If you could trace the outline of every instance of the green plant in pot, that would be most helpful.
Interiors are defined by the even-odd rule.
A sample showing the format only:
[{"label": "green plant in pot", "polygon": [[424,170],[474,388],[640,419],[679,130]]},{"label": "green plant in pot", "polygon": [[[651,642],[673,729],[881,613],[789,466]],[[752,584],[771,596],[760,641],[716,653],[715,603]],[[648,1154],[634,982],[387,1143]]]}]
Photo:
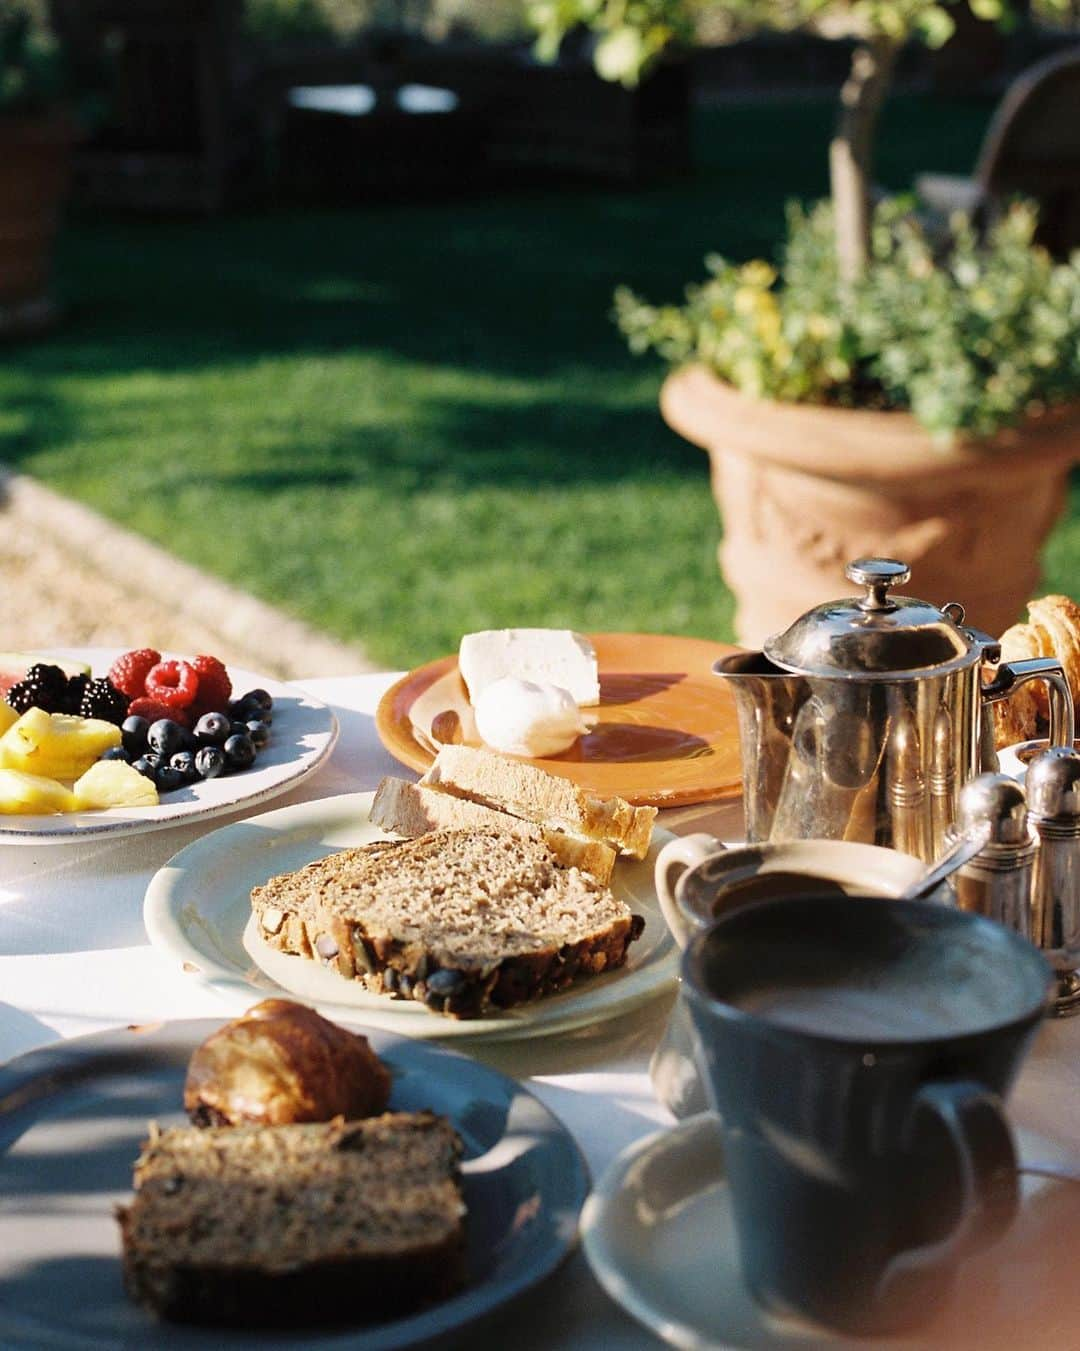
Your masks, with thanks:
[{"label": "green plant in pot", "polygon": [[0,337],[25,334],[49,326],[56,314],[51,288],[53,248],[69,178],[75,127],[69,74],[64,58],[36,7],[0,1]]},{"label": "green plant in pot", "polygon": [[[948,10],[930,0],[599,0],[544,0],[529,7],[543,50],[554,50],[568,29],[584,23],[596,32],[596,66],[605,77],[635,82],[671,43],[688,40],[706,11],[746,27],[807,28],[856,40],[829,150],[831,198],[809,207],[789,206],[787,239],[777,263],[709,257],[707,279],[689,288],[682,305],[654,305],[621,287],[615,297],[616,320],[634,352],[657,351],[672,367],[661,391],[661,409],[670,426],[710,452],[714,490],[724,523],[720,565],[736,599],[736,637],[753,647],[807,609],[842,592],[843,564],[858,555],[894,555],[912,564],[916,593],[938,603],[961,600],[972,623],[996,634],[1013,622],[1038,585],[1040,548],[1065,502],[1069,467],[1080,455],[1080,258],[1056,262],[1035,242],[1036,214],[1031,204],[1014,203],[981,232],[963,217],[933,221],[910,199],[873,200],[872,167],[877,121],[900,51],[913,38],[941,44],[953,29]],[[971,0],[978,15],[996,18],[996,0]]]}]

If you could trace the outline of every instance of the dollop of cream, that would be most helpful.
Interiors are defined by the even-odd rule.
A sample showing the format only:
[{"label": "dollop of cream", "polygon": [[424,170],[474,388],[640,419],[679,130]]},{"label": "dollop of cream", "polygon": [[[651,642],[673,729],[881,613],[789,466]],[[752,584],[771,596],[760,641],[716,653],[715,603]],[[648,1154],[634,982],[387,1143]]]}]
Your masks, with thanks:
[{"label": "dollop of cream", "polygon": [[483,689],[474,705],[475,724],[480,737],[492,750],[528,757],[543,757],[558,754],[568,749],[589,727],[570,691],[559,686],[506,676],[492,682]]}]

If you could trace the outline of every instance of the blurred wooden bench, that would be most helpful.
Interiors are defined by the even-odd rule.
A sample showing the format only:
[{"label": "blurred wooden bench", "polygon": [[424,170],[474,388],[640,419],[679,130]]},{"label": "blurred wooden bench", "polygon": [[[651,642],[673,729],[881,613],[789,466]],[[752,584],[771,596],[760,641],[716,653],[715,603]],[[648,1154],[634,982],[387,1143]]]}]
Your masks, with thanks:
[{"label": "blurred wooden bench", "polygon": [[229,199],[245,147],[241,93],[242,71],[239,41],[242,0],[48,0],[52,29],[74,58],[93,62],[108,73],[103,125],[76,150],[72,194],[83,205],[141,210],[215,212]]},{"label": "blurred wooden bench", "polygon": [[1016,77],[989,124],[971,178],[929,173],[916,177],[915,188],[921,200],[932,210],[946,213],[961,209],[989,224],[1013,196],[1021,195],[1036,200],[1040,209],[1039,240],[1056,256],[1063,257],[1080,245],[1080,46],[1041,61]]}]

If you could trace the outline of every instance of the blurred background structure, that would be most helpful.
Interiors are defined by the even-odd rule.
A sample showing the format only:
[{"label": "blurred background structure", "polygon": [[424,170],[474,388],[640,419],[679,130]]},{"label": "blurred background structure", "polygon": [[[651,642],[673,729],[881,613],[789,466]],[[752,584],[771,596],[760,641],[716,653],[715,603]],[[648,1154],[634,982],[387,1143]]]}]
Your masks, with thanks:
[{"label": "blurred background structure", "polygon": [[[59,55],[52,99],[21,97],[14,38],[6,38],[0,136],[0,461],[187,563],[384,665],[405,666],[452,649],[464,629],[519,622],[731,636],[731,603],[713,561],[719,532],[704,457],[666,430],[655,408],[661,373],[627,354],[609,319],[618,283],[674,297],[711,250],[735,259],[777,254],[787,200],[821,197],[835,101],[852,45],[809,35],[735,32],[715,5],[693,44],[673,52],[632,89],[597,76],[592,35],[572,33],[554,62],[538,61],[523,4],[496,0],[33,0],[43,43],[31,65]],[[1009,35],[965,17],[944,48],[905,45],[898,64],[898,96],[883,115],[877,176],[887,189],[906,189],[918,174],[970,176],[993,114],[1020,70],[1080,42],[1076,13],[1027,17]],[[42,519],[38,570],[22,513],[18,551],[0,549],[4,587],[25,597],[39,578],[59,576],[64,531]],[[1080,483],[1047,552],[1047,586],[1068,591],[1080,559]],[[129,588],[133,622],[149,582],[94,562],[106,584]],[[28,204],[42,206],[43,231],[31,239]]]}]

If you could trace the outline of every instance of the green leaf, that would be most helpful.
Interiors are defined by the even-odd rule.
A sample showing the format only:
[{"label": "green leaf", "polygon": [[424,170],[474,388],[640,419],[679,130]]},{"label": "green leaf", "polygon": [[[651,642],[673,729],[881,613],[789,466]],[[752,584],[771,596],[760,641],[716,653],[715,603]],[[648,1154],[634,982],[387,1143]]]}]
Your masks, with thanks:
[{"label": "green leaf", "polygon": [[[917,19],[917,25],[921,35],[928,46],[935,48],[943,46],[952,36],[955,30],[955,22],[947,11],[935,5],[925,10]],[[995,0],[988,0],[993,4]]]},{"label": "green leaf", "polygon": [[619,82],[626,86],[633,86],[638,83],[647,60],[646,44],[641,32],[629,26],[624,26],[602,36],[597,43],[594,56],[595,66],[601,77],[607,80]]}]

